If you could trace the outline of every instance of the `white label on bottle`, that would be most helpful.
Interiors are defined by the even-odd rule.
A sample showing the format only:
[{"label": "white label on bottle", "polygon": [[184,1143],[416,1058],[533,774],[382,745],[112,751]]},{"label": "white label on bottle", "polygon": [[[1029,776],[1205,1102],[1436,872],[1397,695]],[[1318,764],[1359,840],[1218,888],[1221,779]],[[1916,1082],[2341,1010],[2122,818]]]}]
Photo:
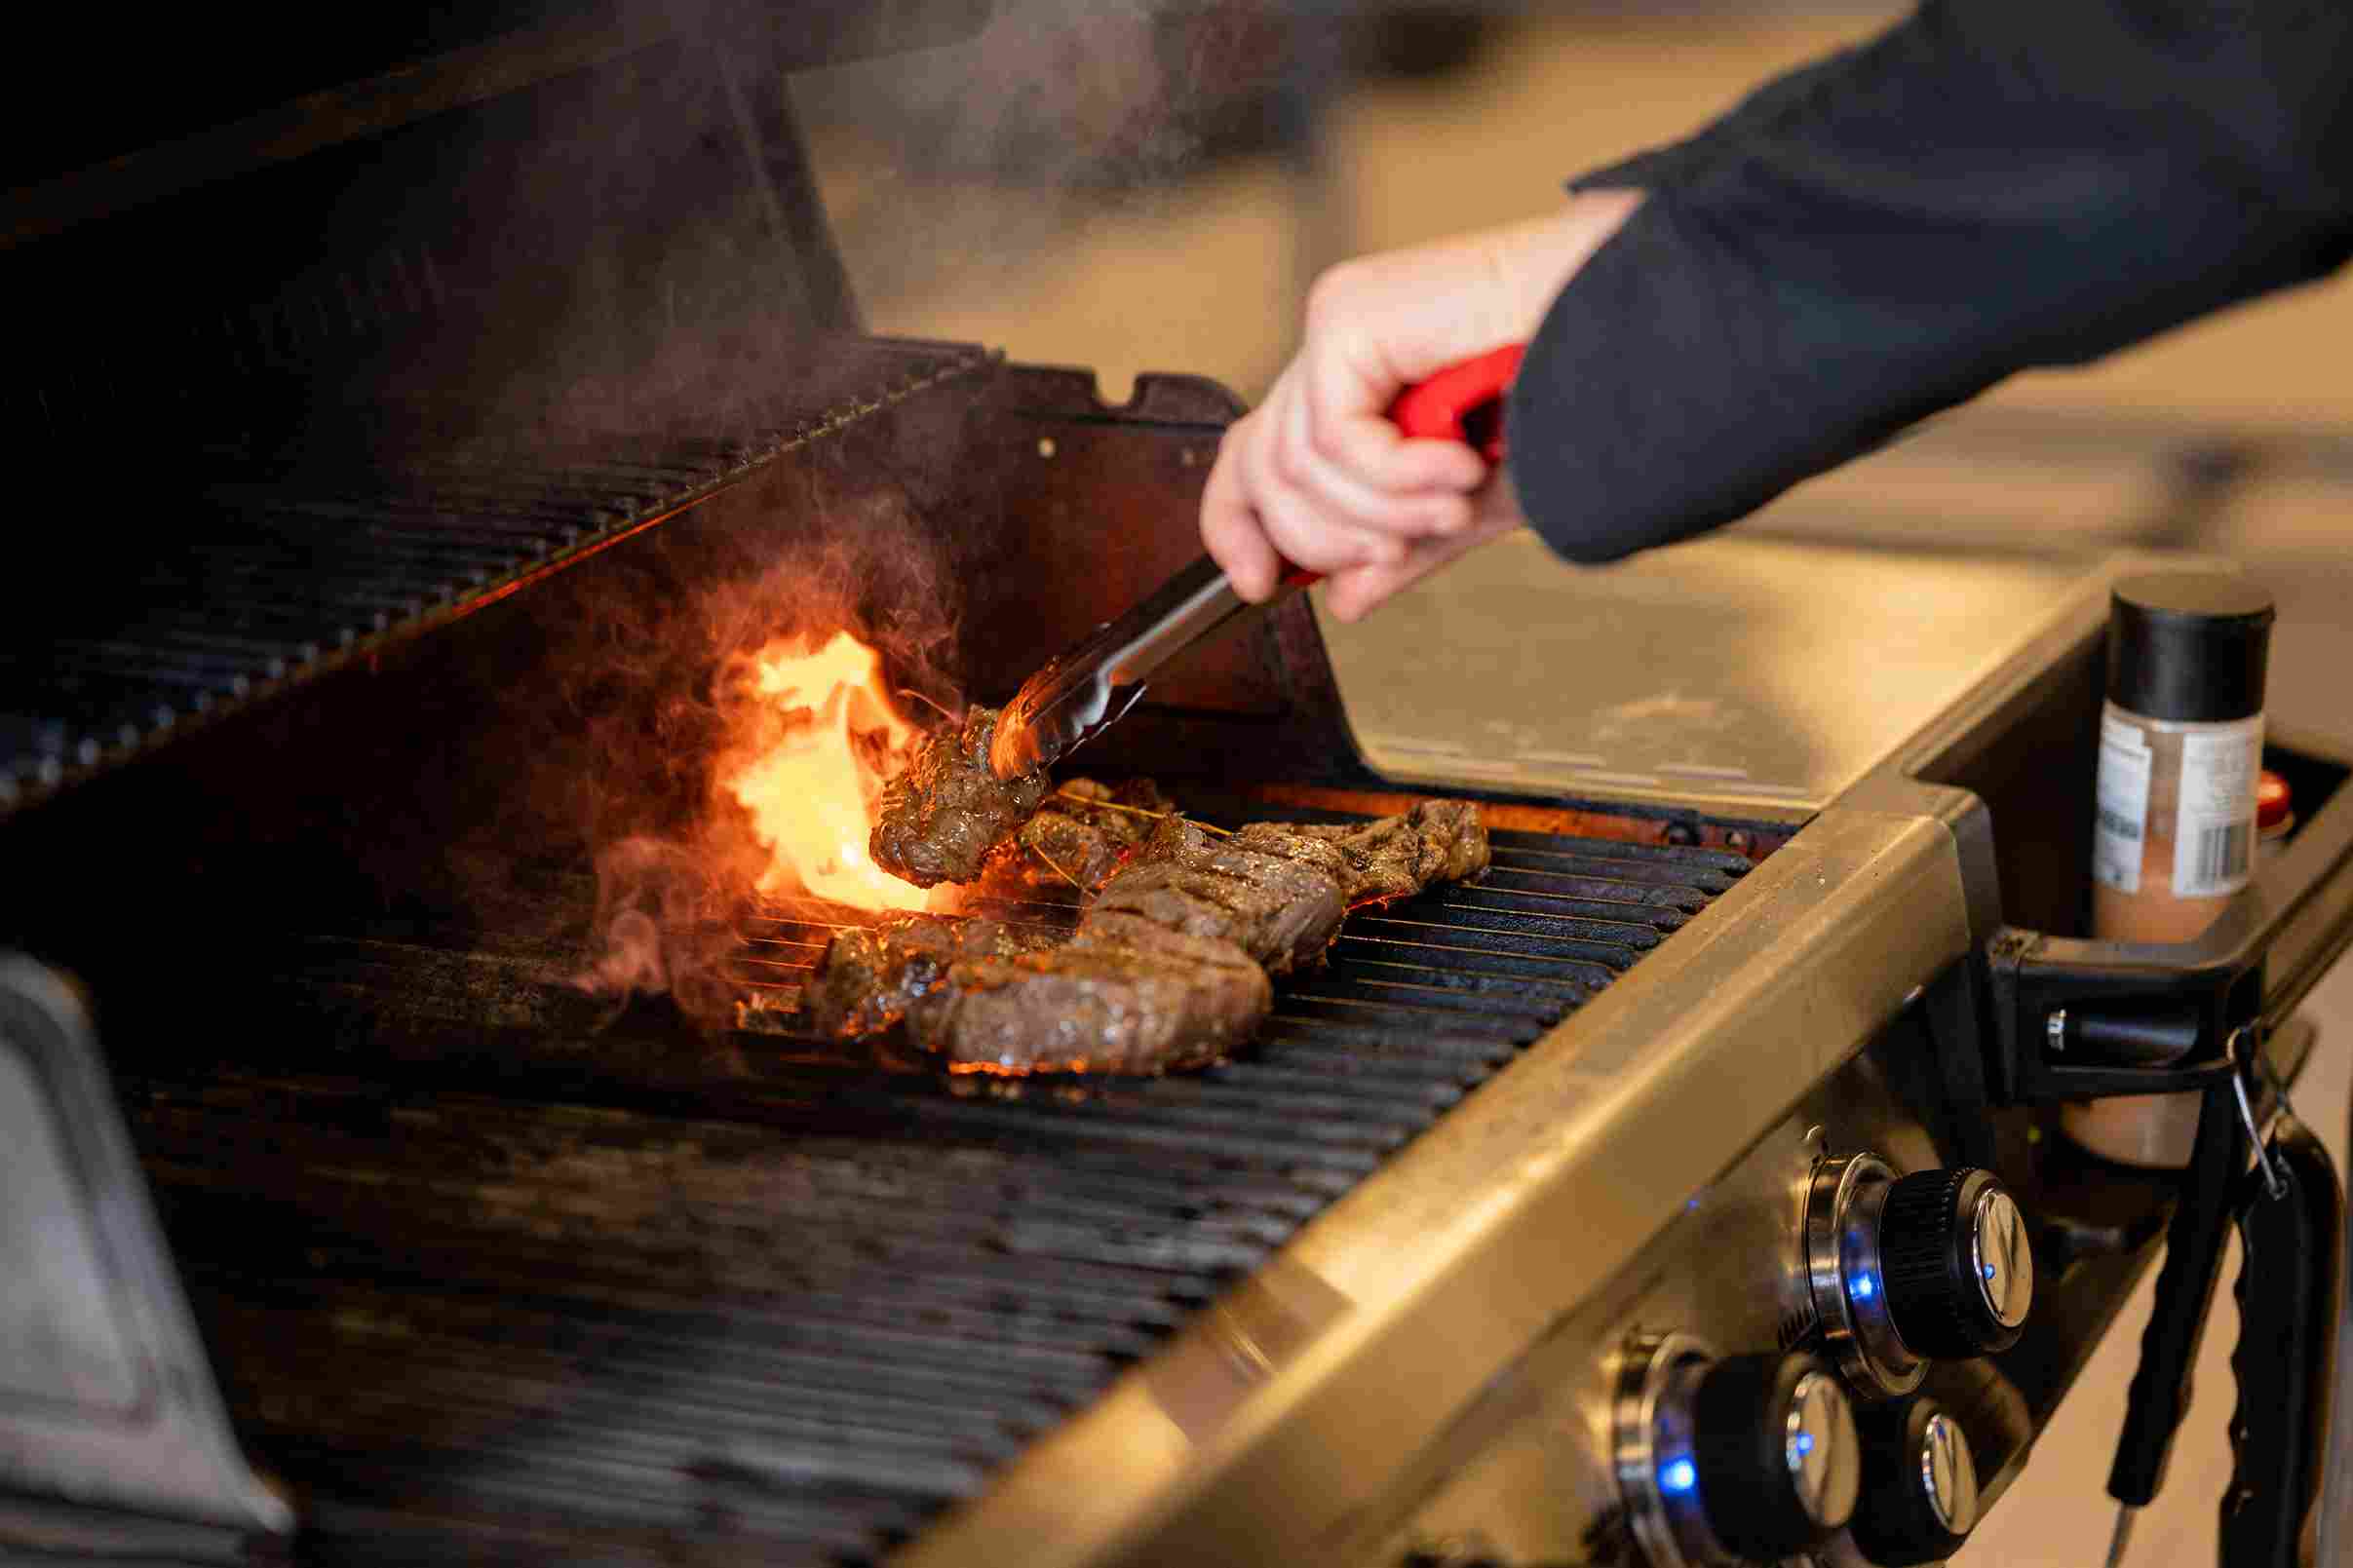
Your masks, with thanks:
[{"label": "white label on bottle", "polygon": [[2097,812],[2092,871],[2096,882],[2121,893],[2137,894],[2140,890],[2152,755],[2137,727],[2111,714],[2103,715],[2096,785]]},{"label": "white label on bottle", "polygon": [[2240,722],[2183,736],[2173,885],[2175,897],[2212,897],[2235,893],[2249,882],[2257,816],[2256,794],[2260,766],[2263,721],[2259,714]]}]

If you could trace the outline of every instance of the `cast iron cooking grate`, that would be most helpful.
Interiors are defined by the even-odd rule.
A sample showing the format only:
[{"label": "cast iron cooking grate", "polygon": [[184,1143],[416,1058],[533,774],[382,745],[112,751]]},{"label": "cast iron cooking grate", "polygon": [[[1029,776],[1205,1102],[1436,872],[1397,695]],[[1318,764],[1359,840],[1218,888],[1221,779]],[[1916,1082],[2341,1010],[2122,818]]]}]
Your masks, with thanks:
[{"label": "cast iron cooking grate", "polygon": [[781,389],[735,388],[735,405],[694,431],[651,435],[598,434],[592,442],[505,441],[380,466],[342,453],[238,460],[221,476],[192,476],[169,501],[121,503],[170,513],[172,547],[118,565],[97,588],[68,580],[11,636],[0,631],[0,814],[77,773],[129,753],[197,717],[210,717],[509,592],[520,583],[736,482],[768,462],[918,392],[990,363],[990,355],[956,345],[856,337],[810,355],[806,371]]},{"label": "cast iron cooking grate", "polygon": [[[490,1551],[521,1558],[675,1561],[680,1550],[763,1561],[866,1563],[887,1552],[1106,1386],[1411,1137],[1732,885],[1748,862],[1726,853],[1499,831],[1488,878],[1352,915],[1324,971],[1285,981],[1262,1036],[1230,1065],[1171,1079],[1011,1082],[878,1070],[869,1047],[750,1030],[707,1047],[631,1013],[612,1021],[517,961],[360,941],[314,941],[231,1069],[138,1062],[125,1092],[181,1264],[249,1448],[300,1494],[312,1558],[358,1563]],[[747,962],[773,1000],[813,961],[829,929],[822,908],[773,905],[747,934]]]}]

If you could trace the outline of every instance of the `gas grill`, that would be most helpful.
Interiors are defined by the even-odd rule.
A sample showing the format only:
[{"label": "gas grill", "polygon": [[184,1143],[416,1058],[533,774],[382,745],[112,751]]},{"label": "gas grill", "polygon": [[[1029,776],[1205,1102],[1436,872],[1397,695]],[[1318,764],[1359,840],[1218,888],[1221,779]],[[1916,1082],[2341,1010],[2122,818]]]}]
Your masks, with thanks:
[{"label": "gas grill", "polygon": [[[1987,1501],[1996,1499],[2152,1251],[2165,1184],[2091,1167],[2040,1133],[2033,1011],[2064,990],[2084,887],[2105,585],[2140,557],[1967,560],[1752,534],[1581,575],[1514,541],[1474,556],[1361,629],[1328,625],[1304,598],[1191,657],[1083,755],[1084,771],[1155,777],[1200,821],[1362,821],[1430,792],[1479,799],[1495,846],[1486,877],[1351,915],[1325,968],[1288,978],[1250,1048],[1206,1072],[1153,1079],[950,1076],[896,1046],[817,1036],[799,1018],[799,981],[855,909],[708,876],[682,919],[723,958],[692,978],[706,1007],[583,989],[604,848],[636,836],[708,851],[716,669],[767,633],[854,625],[920,699],[1002,701],[1036,665],[1192,556],[1198,491],[1236,400],[1207,380],[1152,374],[1114,406],[1085,372],[861,332],[776,81],[815,46],[715,16],[700,33],[642,19],[527,27],[289,107],[319,149],[289,164],[223,154],[225,132],[29,188],[0,264],[86,301],[205,210],[254,226],[185,287],[173,356],[139,340],[174,309],[151,301],[96,355],[18,394],[78,490],[111,450],[115,388],[174,411],[147,461],[73,513],[109,518],[0,654],[0,837],[11,866],[0,959],[0,1258],[22,1284],[0,1305],[0,1542],[69,1558],[1089,1564],[1243,1561],[1676,1564],[1771,1511],[1710,1482],[1696,1515],[1625,1414],[1711,1358],[1813,1356],[1868,1408],[1914,1374],[1965,1431]],[[1808,1263],[1807,1226],[1868,1155],[1897,1172],[1991,1169],[2032,1219],[2034,1311],[2015,1348],[1891,1370],[1867,1305]],[[2312,1044],[2292,1010],[2353,935],[2353,746],[2285,735],[2268,760],[2295,783],[2302,825],[2207,942],[2144,962],[2150,993],[2220,974],[2287,1078]],[[471,250],[443,244],[484,189],[544,203]],[[1050,889],[979,906],[1017,925],[1066,930],[1077,905]],[[325,259],[271,263],[328,200]],[[651,138],[677,157],[675,180],[619,182]],[[935,40],[980,24],[953,6],[922,9]]]}]

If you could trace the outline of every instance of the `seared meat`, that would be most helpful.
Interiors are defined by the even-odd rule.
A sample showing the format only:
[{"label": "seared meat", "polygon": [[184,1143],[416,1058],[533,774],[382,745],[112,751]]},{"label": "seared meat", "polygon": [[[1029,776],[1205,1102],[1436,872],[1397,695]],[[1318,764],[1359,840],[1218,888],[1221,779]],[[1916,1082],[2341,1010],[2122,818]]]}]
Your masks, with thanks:
[{"label": "seared meat", "polygon": [[1176,817],[1165,817],[1087,908],[1073,937],[1060,945],[1042,945],[994,922],[906,918],[833,938],[810,981],[808,1006],[822,1027],[844,1033],[868,1032],[904,1019],[910,1038],[955,1064],[1002,1071],[1081,1070],[1143,1073],[1212,1061],[1248,1038],[1272,1005],[1268,975],[1320,960],[1351,902],[1418,891],[1432,880],[1468,874],[1488,863],[1485,831],[1468,803],[1425,802],[1400,817],[1345,829],[1259,823],[1223,839]]},{"label": "seared meat", "polygon": [[1435,882],[1460,879],[1485,869],[1489,863],[1489,843],[1473,802],[1427,799],[1404,814],[1362,824],[1312,824],[1254,823],[1239,829],[1230,842],[1239,847],[1284,853],[1284,840],[1313,838],[1338,850],[1342,864],[1341,896],[1349,905],[1375,899],[1385,900],[1417,893]]},{"label": "seared meat", "polygon": [[1175,807],[1150,780],[1132,780],[1114,787],[1084,778],[1065,781],[1047,799],[1047,804],[1022,825],[1015,837],[1023,860],[1057,881],[1065,880],[1087,891],[1098,887],[1146,841],[1157,821],[1175,815]]},{"label": "seared meat", "polygon": [[929,887],[943,881],[967,883],[979,875],[985,856],[1034,813],[1053,785],[1042,769],[1006,782],[996,779],[987,760],[998,715],[994,709],[974,707],[957,728],[936,734],[922,745],[908,767],[883,786],[878,819],[869,838],[869,854],[877,865],[917,886]]},{"label": "seared meat", "polygon": [[1343,862],[1339,850],[1318,840],[1292,839],[1282,853],[1215,838],[1198,825],[1172,817],[1161,823],[1137,859],[1105,885],[1090,909],[1133,913],[1173,931],[1233,941],[1275,975],[1321,957],[1346,911],[1340,891]]},{"label": "seared meat", "polygon": [[1142,921],[1113,919],[1087,921],[1068,943],[1047,951],[956,964],[946,980],[915,1003],[906,1016],[910,1036],[953,1064],[1018,1072],[1064,1070],[1142,1074],[1207,1063],[1248,1040],[1272,1005],[1268,975],[1232,942],[1179,935]]},{"label": "seared meat", "polygon": [[1131,917],[1112,915],[1089,921],[1068,941],[1058,945],[990,921],[912,916],[835,936],[809,982],[804,1005],[819,1029],[844,1035],[874,1033],[905,1020],[909,1038],[952,1063],[1014,1071],[1069,1070],[1150,1072],[1208,1060],[1249,1037],[1272,1002],[1266,974],[1233,943],[1184,936]]},{"label": "seared meat", "polygon": [[804,994],[804,1008],[821,1031],[848,1036],[878,1032],[898,1022],[916,1001],[935,990],[957,962],[1007,959],[1054,944],[1045,934],[1022,932],[989,919],[950,919],[919,914],[887,917],[875,927],[839,932],[829,943]]}]

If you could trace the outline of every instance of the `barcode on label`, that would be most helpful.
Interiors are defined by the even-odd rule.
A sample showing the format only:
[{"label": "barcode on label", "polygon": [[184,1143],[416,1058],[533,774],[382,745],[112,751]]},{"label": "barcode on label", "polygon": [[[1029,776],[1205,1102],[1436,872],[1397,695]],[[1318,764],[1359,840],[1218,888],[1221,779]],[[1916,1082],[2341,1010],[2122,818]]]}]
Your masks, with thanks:
[{"label": "barcode on label", "polygon": [[2112,835],[2137,842],[2141,836],[2141,823],[2115,811],[2102,808],[2098,813],[2100,828]]},{"label": "barcode on label", "polygon": [[2234,881],[2244,876],[2248,868],[2252,824],[2243,822],[2205,829],[2199,833],[2194,849],[2194,881],[2200,888]]}]

